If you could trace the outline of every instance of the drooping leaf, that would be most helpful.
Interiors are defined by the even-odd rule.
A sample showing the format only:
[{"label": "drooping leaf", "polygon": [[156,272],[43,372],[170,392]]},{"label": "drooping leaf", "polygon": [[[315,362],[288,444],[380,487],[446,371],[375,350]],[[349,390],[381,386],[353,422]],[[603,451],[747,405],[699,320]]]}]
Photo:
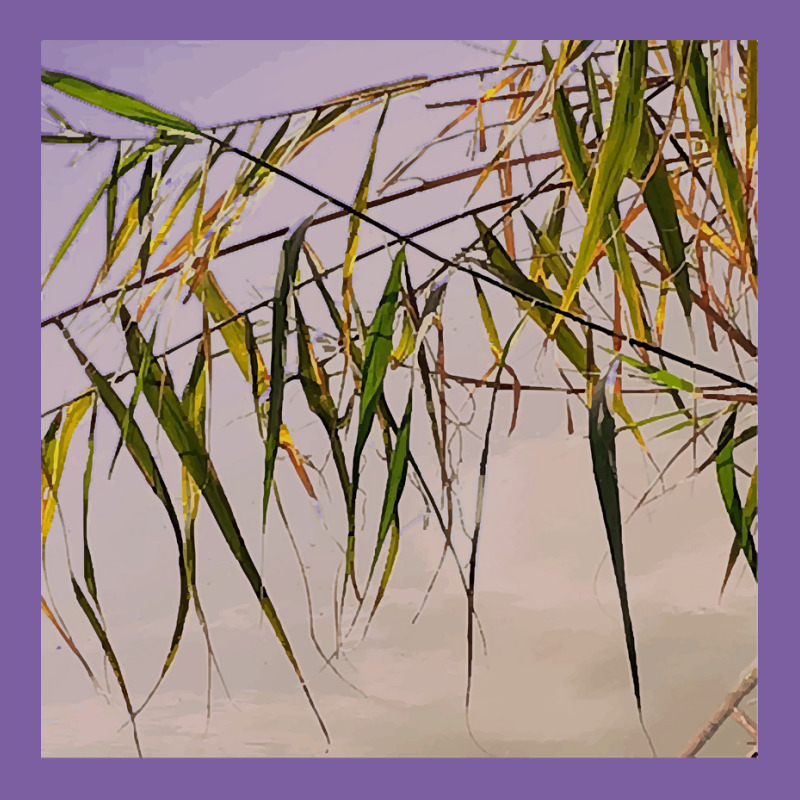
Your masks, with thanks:
[{"label": "drooping leaf", "polygon": [[88,518],[89,496],[92,474],[94,454],[94,446],[97,411],[97,395],[93,397],[92,412],[88,437],[87,458],[83,479],[83,505],[82,509],[83,535],[83,555],[84,577],[87,589],[97,607],[99,604],[93,562],[89,546],[88,527]]},{"label": "drooping leaf", "polygon": [[[716,451],[716,467],[718,483],[722,499],[735,533],[733,549],[743,552],[756,581],[758,580],[758,557],[751,529],[752,519],[745,515],[737,487],[733,454],[735,443],[734,433],[738,408],[736,406],[724,423],[718,441]],[[734,561],[737,556],[731,555]],[[754,515],[752,507],[750,513]],[[732,569],[733,565],[729,560]]]},{"label": "drooping leaf", "polygon": [[[758,507],[758,466],[756,465],[752,474],[751,480],[743,512],[743,528],[752,531]],[[739,539],[735,538],[731,547],[725,573],[720,591],[720,600],[739,555],[742,550]]]},{"label": "drooping leaf", "polygon": [[[57,502],[57,495],[72,437],[79,423],[91,405],[92,399],[89,395],[70,403],[63,416],[63,424],[56,426],[57,418],[51,425],[42,444],[42,460],[41,525],[42,547],[44,549],[54,516]],[[48,475],[43,472],[46,468]]]},{"label": "drooping leaf", "polygon": [[[619,280],[629,311],[636,335],[646,339],[648,330],[643,308],[643,301],[636,274],[628,252],[621,220],[614,201],[612,202],[605,216],[600,222],[600,235],[601,241],[591,253],[586,268],[587,273],[600,254],[604,252]],[[592,167],[592,160],[584,142],[581,129],[575,118],[573,109],[564,90],[559,88],[554,96],[553,113],[556,130],[566,169],[581,202],[588,215],[597,169]],[[569,280],[573,280],[574,271],[571,267]],[[610,138],[610,129],[605,138]]]},{"label": "drooping leaf", "polygon": [[126,439],[129,426],[135,412],[142,390],[145,377],[149,369],[149,364],[153,357],[153,351],[157,328],[155,324],[140,366],[137,372],[137,377],[135,387],[121,427],[120,436],[109,469],[109,478],[111,477],[117,458]]},{"label": "drooping leaf", "polygon": [[[156,187],[173,165],[182,151],[183,145],[179,145],[167,156],[156,176],[152,171],[152,156],[148,156],[142,175],[139,190],[131,201],[107,251],[106,257],[97,274],[87,297],[91,295],[97,287],[106,277],[114,264],[128,245],[136,230],[141,232],[155,198]],[[141,244],[137,260],[125,276],[121,284],[124,288],[136,274],[146,268],[151,250],[152,234],[151,227],[146,225],[146,234]],[[124,301],[124,292],[117,298],[117,306]]]},{"label": "drooping leaf", "polygon": [[540,256],[541,265],[546,276],[553,275],[562,289],[567,285],[571,268],[562,252],[558,242],[554,241],[548,233],[541,230],[522,211],[522,216],[529,230],[533,244],[537,251],[536,255]]},{"label": "drooping leaf", "polygon": [[[354,214],[349,217],[348,236],[342,272],[342,298],[346,321],[345,330],[345,337],[349,339],[351,323],[351,308],[354,303],[352,281],[353,270],[358,249],[359,233],[361,218]],[[369,190],[379,137],[384,123],[389,104],[388,95],[382,109],[372,140],[366,165],[354,200],[353,207],[356,211],[362,214],[366,211]],[[345,351],[347,358],[347,347]]]},{"label": "drooping leaf", "polygon": [[146,125],[183,131],[196,134],[200,131],[193,123],[178,116],[165,112],[138,98],[96,84],[82,78],[64,73],[41,69],[41,82],[57,90],[116,115],[124,117]]},{"label": "drooping leaf", "polygon": [[392,353],[391,356],[392,369],[396,368],[405,362],[407,358],[415,352],[416,334],[412,323],[407,313],[403,318],[402,332],[398,345]]},{"label": "drooping leaf", "polygon": [[347,544],[344,589],[348,580],[353,580],[355,590],[355,505],[360,475],[360,462],[383,392],[383,383],[391,355],[393,323],[398,306],[398,298],[401,282],[401,270],[405,260],[405,249],[401,249],[394,258],[388,280],[366,338],[363,363],[357,434],[354,450],[350,500],[351,506]]},{"label": "drooping leaf", "polygon": [[116,154],[111,173],[107,190],[107,220],[106,243],[106,258],[110,253],[112,240],[114,235],[120,165],[121,151],[121,143],[119,143],[117,149]]},{"label": "drooping leaf", "polygon": [[399,504],[403,491],[407,474],[412,405],[412,388],[409,392],[406,407],[391,455],[388,473],[374,555],[369,574],[367,584],[370,582],[379,558],[382,547],[390,526],[397,516]]},{"label": "drooping leaf", "polygon": [[641,130],[641,134],[632,167],[633,173],[637,179],[642,180],[649,174],[649,179],[644,189],[643,196],[664,253],[666,264],[673,277],[673,281],[686,318],[690,317],[692,305],[691,291],[686,256],[686,245],[682,237],[675,200],[663,156],[659,155],[658,164],[653,169],[652,162],[656,154],[658,144],[648,112],[645,108],[645,116]]},{"label": "drooping leaf", "polygon": [[[648,43],[642,40],[624,40],[621,45],[617,85],[609,126],[600,149],[596,174],[592,183],[587,212],[587,219],[577,257],[562,302],[562,308],[568,310],[587,274],[597,247],[605,236],[603,231],[623,179],[631,167],[638,143],[643,118],[645,77]],[[633,291],[628,270],[619,269],[619,274],[627,297]],[[642,327],[634,317],[636,335],[643,336]],[[563,318],[557,317],[556,324]]]},{"label": "drooping leaf", "polygon": [[46,601],[43,595],[41,595],[41,610],[53,625],[58,633],[71,651],[78,659],[91,681],[93,686],[98,694],[103,694],[102,689],[90,666],[78,649],[72,638],[68,633],[59,623]]},{"label": "drooping leaf", "polygon": [[[301,672],[300,668],[273,603],[268,594],[240,531],[232,509],[209,456],[194,427],[185,414],[182,405],[173,388],[164,379],[163,373],[156,360],[151,362],[144,384],[143,391],[148,403],[184,466],[202,492],[204,498],[222,534],[260,603],[262,609],[296,674],[306,696],[323,730],[325,729]],[[135,369],[140,366],[146,346],[145,339],[123,305],[120,317],[126,337],[128,354]]]},{"label": "drooping leaf", "polygon": [[692,96],[700,128],[712,154],[712,158],[725,205],[734,227],[739,247],[743,249],[747,247],[750,239],[744,204],[743,189],[736,166],[725,125],[714,103],[714,90],[710,87],[708,67],[700,43],[693,43],[688,56],[687,82]]},{"label": "drooping leaf", "polygon": [[339,423],[336,403],[329,390],[328,378],[323,367],[318,363],[314,353],[312,341],[299,304],[295,303],[295,317],[297,326],[298,370],[301,383],[309,408],[321,421],[329,438],[332,458],[337,471],[349,520],[354,508],[350,501],[351,485],[344,452],[339,432]]},{"label": "drooping leaf", "polygon": [[[176,538],[180,586],[180,598],[176,624],[166,661],[156,688],[160,683],[173,660],[181,637],[188,607],[186,577],[181,527],[167,487],[162,475],[136,421],[128,417],[125,445],[149,485],[165,508]],[[66,330],[62,328],[62,332],[95,388],[100,399],[111,414],[121,431],[127,417],[127,408],[108,381],[95,367],[80,349]],[[143,390],[149,403],[155,402],[158,409],[159,396],[170,397],[175,395],[171,383],[155,362],[151,361],[150,366],[144,377]],[[120,317],[128,340],[135,340],[137,344],[132,361],[135,370],[139,370],[147,344],[138,329],[131,325],[128,310],[123,304]],[[153,385],[155,374],[159,380]],[[155,687],[145,702],[154,694]]]},{"label": "drooping leaf", "polygon": [[282,426],[283,404],[287,343],[288,309],[289,297],[298,268],[298,263],[304,237],[308,228],[313,220],[313,215],[300,223],[283,244],[277,276],[273,303],[271,369],[269,388],[269,407],[266,424],[265,459],[262,512],[262,526],[266,525],[267,510]]},{"label": "drooping leaf", "polygon": [[500,342],[496,326],[486,297],[477,278],[473,278],[473,282],[480,310],[481,318],[483,322],[490,348],[496,360],[500,358],[503,348]]},{"label": "drooping leaf", "polygon": [[[283,140],[291,121],[291,117],[287,117],[277,130],[271,139],[261,153],[259,159],[270,164],[272,156],[278,146]],[[246,196],[251,193],[253,184],[258,174],[259,169],[264,170],[258,165],[247,164],[243,177],[242,177],[237,186],[237,190],[241,195]]]},{"label": "drooping leaf", "polygon": [[641,696],[633,627],[629,606],[624,564],[622,523],[616,462],[615,424],[609,399],[612,395],[619,362],[614,361],[605,378],[597,383],[592,399],[589,414],[589,436],[594,476],[603,516],[621,609],[627,650],[637,707],[641,714]]},{"label": "drooping leaf", "polygon": [[[197,292],[201,296],[204,307],[216,324],[225,323],[219,328],[228,349],[252,390],[254,378],[251,365],[253,355],[257,364],[256,387],[256,395],[261,398],[270,386],[270,377],[258,347],[248,348],[245,321],[223,292],[211,270],[206,270],[199,281]],[[310,480],[303,464],[299,458],[290,433],[286,426],[281,426],[280,435],[280,446],[286,451],[299,478],[310,497],[316,500]]]},{"label": "drooping leaf", "polygon": [[[690,382],[676,376],[666,370],[657,368],[625,355],[614,353],[621,361],[648,375],[651,380],[661,385],[671,389],[693,393],[695,389],[694,385]],[[602,348],[611,354],[613,351]]]},{"label": "drooping leaf", "polygon": [[[561,307],[561,297],[553,291],[530,280],[509,257],[498,240],[484,224],[476,217],[476,222],[488,260],[484,265],[487,271],[506,285],[536,299],[543,301],[554,307]],[[586,350],[569,326],[564,324],[557,329],[555,335],[556,344],[565,356],[583,375],[586,371]],[[528,311],[529,315],[545,332],[549,331],[554,317],[553,312],[520,300],[520,307]],[[572,310],[579,312],[580,308],[576,303]]]},{"label": "drooping leaf", "polygon": [[749,40],[747,46],[746,93],[744,97],[747,164],[748,172],[752,170],[754,163],[758,140],[758,40]]},{"label": "drooping leaf", "polygon": [[[108,191],[112,183],[111,175],[102,182],[81,212],[57,251],[40,286],[43,289],[79,233],[104,194]],[[150,155],[166,145],[161,137],[157,137],[123,159],[118,167],[117,182],[129,171],[135,167]]]},{"label": "drooping leaf", "polygon": [[586,88],[589,99],[593,124],[598,142],[602,139],[603,133],[603,125],[602,114],[597,85],[593,67],[590,61],[586,60],[583,65],[583,72],[586,83]]},{"label": "drooping leaf", "polygon": [[[198,292],[202,298],[203,305],[215,323],[229,322],[219,329],[226,345],[240,370],[249,384],[252,385],[253,377],[250,364],[251,358],[246,344],[245,323],[234,306],[230,302],[219,285],[213,273],[209,270],[204,275],[200,283]],[[269,384],[269,377],[262,357],[258,352],[257,357],[258,372],[257,381],[257,396],[263,395]]]},{"label": "drooping leaf", "polygon": [[548,73],[546,79],[517,120],[507,131],[503,141],[499,144],[481,173],[470,195],[468,202],[475,196],[491,172],[498,164],[510,148],[519,138],[523,130],[549,108],[552,103],[555,90],[559,80],[565,68],[579,57],[592,42],[588,40],[576,41],[564,39],[559,57]]},{"label": "drooping leaf", "polygon": [[101,644],[104,654],[108,660],[119,686],[132,726],[134,741],[138,755],[142,758],[142,753],[135,721],[136,712],[134,711],[127,686],[122,672],[122,668],[105,630],[98,617],[75,578],[73,576],[72,585],[76,598],[81,609],[89,621],[94,632]]}]

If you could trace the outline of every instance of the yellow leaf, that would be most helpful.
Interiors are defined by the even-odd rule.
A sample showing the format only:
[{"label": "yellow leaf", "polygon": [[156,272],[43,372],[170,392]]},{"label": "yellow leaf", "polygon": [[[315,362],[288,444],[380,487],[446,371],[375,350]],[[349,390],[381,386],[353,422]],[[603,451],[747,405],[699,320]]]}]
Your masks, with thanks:
[{"label": "yellow leaf", "polygon": [[52,523],[56,507],[56,496],[62,475],[71,438],[80,421],[92,403],[92,397],[88,395],[71,403],[67,408],[62,425],[54,443],[54,447],[50,448],[47,454],[43,454],[42,472],[41,509],[41,523],[42,547],[44,545]]}]

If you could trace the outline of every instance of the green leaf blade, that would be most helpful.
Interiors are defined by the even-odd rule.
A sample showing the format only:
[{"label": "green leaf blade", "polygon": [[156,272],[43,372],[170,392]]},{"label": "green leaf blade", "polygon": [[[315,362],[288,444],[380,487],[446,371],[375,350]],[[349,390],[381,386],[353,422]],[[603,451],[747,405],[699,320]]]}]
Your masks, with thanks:
[{"label": "green leaf blade", "polygon": [[616,462],[615,423],[607,395],[613,391],[618,364],[615,360],[604,380],[598,381],[594,391],[589,412],[589,437],[594,477],[603,516],[621,609],[625,638],[637,707],[641,714],[641,695],[634,635],[629,605],[624,565],[622,523]]},{"label": "green leaf blade", "polygon": [[121,116],[146,125],[184,131],[191,133],[199,133],[199,129],[191,122],[180,117],[161,110],[144,101],[130,95],[116,91],[69,74],[41,69],[42,83],[70,96],[116,115]]}]

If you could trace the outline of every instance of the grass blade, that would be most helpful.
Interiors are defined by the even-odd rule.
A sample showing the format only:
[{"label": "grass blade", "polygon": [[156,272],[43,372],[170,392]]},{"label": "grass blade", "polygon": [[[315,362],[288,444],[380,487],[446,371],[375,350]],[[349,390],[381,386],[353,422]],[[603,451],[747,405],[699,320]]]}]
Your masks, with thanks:
[{"label": "grass blade", "polygon": [[[174,658],[182,633],[188,607],[186,577],[181,527],[165,482],[136,421],[129,417],[125,443],[126,447],[151,488],[164,506],[173,529],[177,544],[180,587],[180,598],[176,624],[166,661],[156,685],[140,708],[133,713],[135,717],[154,694]],[[62,333],[92,382],[99,396],[121,430],[126,420],[127,408],[106,378],[102,376],[79,348],[66,329],[62,327]],[[149,402],[153,399],[157,408],[160,396],[174,396],[171,382],[152,360],[143,384],[143,390]],[[135,332],[141,339],[141,348],[135,351],[138,357],[133,364],[137,371],[141,368],[142,355],[148,346],[137,328]],[[127,327],[131,319],[124,304],[119,311],[123,325]],[[153,373],[158,374],[158,382],[153,384]],[[128,330],[128,336],[135,335]]]},{"label": "grass blade", "polygon": [[[587,211],[587,219],[578,254],[567,288],[564,293],[562,308],[568,310],[588,272],[601,237],[609,213],[612,209],[623,179],[631,167],[638,143],[644,108],[644,81],[647,57],[647,40],[623,40],[620,53],[618,80],[610,123],[600,150],[596,174],[592,184]],[[622,271],[620,274],[624,289],[626,278]],[[636,326],[638,337],[644,332]],[[557,317],[556,324],[563,318]]]},{"label": "grass blade", "polygon": [[121,691],[127,712],[131,721],[134,741],[138,756],[142,757],[142,753],[135,721],[136,713],[133,708],[128,690],[122,673],[122,669],[104,628],[77,581],[72,577],[72,586],[79,605],[89,621],[94,632],[100,642],[105,655],[111,667]]},{"label": "grass blade", "polygon": [[163,111],[135,97],[99,85],[69,74],[42,69],[41,74],[42,83],[77,99],[100,108],[110,113],[127,118],[146,125],[194,133],[199,133],[198,128],[191,122],[175,115]]},{"label": "grass blade", "polygon": [[[505,284],[556,307],[561,306],[561,296],[549,289],[529,279],[510,258],[498,240],[485,225],[476,217],[475,219],[488,259],[484,264],[485,269]],[[565,323],[556,328],[554,337],[557,345],[564,355],[582,374],[586,374],[587,364],[587,354],[585,346],[581,344],[572,330]],[[551,311],[521,301],[519,304],[545,332],[549,332],[554,316]],[[572,308],[577,313],[581,313],[577,301]]]},{"label": "grass blade", "polygon": [[58,488],[62,477],[68,451],[74,431],[92,403],[92,397],[86,396],[75,401],[68,406],[63,416],[63,425],[58,417],[53,421],[42,443],[41,525],[42,547],[43,552],[56,509]]},{"label": "grass blade", "polygon": [[[112,175],[102,182],[81,212],[57,251],[41,284],[42,290],[80,232],[84,225],[104,194],[109,190],[112,182]],[[118,168],[117,181],[151,154],[163,147],[165,143],[157,137],[122,160]]]},{"label": "grass blade", "polygon": [[[174,390],[164,379],[164,374],[156,361],[152,361],[143,388],[144,394],[159,423],[178,454],[183,465],[200,489],[212,514],[226,541],[255,594],[301,684],[303,690],[328,741],[327,731],[314,703],[277,612],[264,586],[255,563],[250,555],[237,523],[232,509],[209,456],[194,427],[188,419]],[[134,368],[139,368],[146,346],[144,338],[123,305],[120,317],[126,337],[129,357]]]},{"label": "grass blade", "polygon": [[[739,247],[743,253],[750,243],[750,235],[745,210],[743,191],[723,120],[714,106],[714,94],[710,86],[707,62],[700,46],[695,44],[691,49],[688,59],[687,80],[698,118],[698,123],[712,153],[712,158],[725,205],[734,227]],[[756,262],[752,262],[753,270],[757,271]]]},{"label": "grass blade", "polygon": [[95,605],[99,607],[93,562],[88,540],[88,519],[89,493],[91,482],[94,453],[94,444],[97,413],[97,394],[94,395],[87,448],[87,459],[83,479],[83,503],[82,512],[83,534],[83,554],[84,578],[88,592],[94,601]]},{"label": "grass blade", "polygon": [[106,254],[107,260],[110,253],[115,227],[115,221],[117,202],[118,187],[121,152],[121,143],[118,143],[116,154],[112,169],[106,194],[107,196],[107,219],[106,242]]},{"label": "grass blade", "polygon": [[608,399],[612,394],[619,363],[614,361],[605,378],[597,383],[589,411],[589,436],[594,476],[603,516],[620,603],[627,649],[637,707],[641,716],[641,695],[633,628],[628,600],[624,566],[622,527],[616,460],[615,427],[613,414]]},{"label": "grass blade", "polygon": [[[751,531],[757,514],[758,500],[758,467],[756,466],[753,472],[743,512],[743,527]],[[730,551],[725,573],[720,591],[719,599],[721,600],[723,593],[739,554],[742,549],[738,538],[733,541]]]},{"label": "grass blade", "polygon": [[148,341],[146,350],[137,374],[136,384],[121,427],[120,437],[110,464],[108,476],[111,477],[117,458],[122,447],[127,438],[128,429],[136,408],[142,390],[145,377],[149,369],[149,365],[153,357],[153,350],[155,343],[157,325],[154,325],[150,340]]},{"label": "grass blade", "polygon": [[[373,559],[371,566],[367,583],[367,589],[380,555],[382,547],[390,526],[396,519],[398,515],[398,508],[405,484],[408,466],[409,445],[411,421],[413,386],[409,391],[406,407],[391,455],[385,492]],[[388,575],[384,573],[384,579],[388,581]],[[382,590],[386,589],[382,580]],[[377,600],[373,612],[377,607]]]},{"label": "grass blade", "polygon": [[360,474],[360,462],[383,392],[383,383],[391,355],[393,323],[398,307],[398,299],[401,283],[401,269],[405,261],[405,249],[400,249],[394,258],[389,277],[374,317],[366,336],[362,374],[357,434],[353,458],[352,481],[345,572],[343,587],[343,600],[348,579],[352,581],[354,589],[358,595],[355,577],[355,506]]},{"label": "grass blade", "polygon": [[[353,295],[352,276],[358,249],[359,231],[361,221],[358,216],[350,215],[347,244],[343,263],[342,282],[342,293],[343,307],[345,314],[345,330],[346,342],[349,338],[352,324],[351,309],[354,299]],[[356,195],[353,205],[355,210],[362,214],[366,211],[369,190],[379,137],[389,106],[389,98],[387,94],[372,140],[367,161]],[[346,358],[349,349],[345,343],[345,354]]]},{"label": "grass blade", "polygon": [[[210,270],[205,270],[198,286],[198,293],[207,312],[217,324],[226,323],[219,329],[230,352],[248,384],[252,387],[255,380],[256,396],[261,397],[270,386],[270,377],[258,347],[248,347],[245,321],[225,295]],[[286,451],[301,482],[312,500],[317,501],[310,480],[302,462],[299,458],[290,433],[286,427],[282,426],[280,432],[280,446]],[[253,376],[252,361],[253,354],[255,358],[257,373]]]},{"label": "grass blade", "polygon": [[744,512],[736,484],[735,469],[733,457],[733,451],[736,445],[734,434],[738,408],[734,407],[724,424],[720,433],[715,457],[718,483],[723,502],[735,532],[733,548],[723,587],[732,568],[739,551],[743,552],[756,581],[758,580],[758,557],[751,529],[757,506],[757,478],[747,516]]},{"label": "grass blade", "polygon": [[607,352],[611,353],[625,363],[647,374],[652,381],[667,388],[694,393],[695,389],[693,384],[676,376],[664,369],[659,369],[650,365],[646,364],[631,357],[616,353],[606,348],[600,348]]},{"label": "grass blade", "polygon": [[312,215],[299,224],[283,245],[277,277],[273,306],[271,368],[269,388],[269,408],[266,421],[265,464],[262,512],[262,527],[266,526],[267,509],[281,433],[287,344],[288,310],[289,298],[298,268],[299,257],[306,231],[314,219]]},{"label": "grass blade", "polygon": [[77,648],[72,638],[61,626],[57,620],[53,612],[48,605],[43,595],[41,595],[41,610],[51,622],[72,653],[77,657],[90,679],[94,687],[98,694],[102,695],[103,691],[97,679],[91,669],[88,663]]},{"label": "grass blade", "polygon": [[[686,317],[690,319],[692,304],[692,297],[686,260],[686,246],[681,233],[677,209],[663,157],[659,155],[659,161],[644,189],[643,198],[650,214],[680,301]],[[633,161],[632,170],[637,179],[642,180],[646,177],[651,167],[651,163],[656,154],[658,144],[649,116],[647,112],[642,126],[638,147]]]}]

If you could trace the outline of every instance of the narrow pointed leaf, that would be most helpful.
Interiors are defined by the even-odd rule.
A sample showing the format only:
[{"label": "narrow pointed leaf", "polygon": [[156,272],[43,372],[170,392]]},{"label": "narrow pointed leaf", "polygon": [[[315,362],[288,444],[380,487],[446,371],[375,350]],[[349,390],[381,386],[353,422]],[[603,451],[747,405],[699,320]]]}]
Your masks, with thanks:
[{"label": "narrow pointed leaf", "polygon": [[93,398],[86,396],[75,401],[68,406],[63,416],[63,422],[58,433],[48,431],[42,446],[43,465],[49,471],[49,480],[42,474],[41,513],[41,525],[42,545],[43,549],[55,514],[57,499],[57,494],[73,434],[79,423],[91,405]]},{"label": "narrow pointed leaf", "polygon": [[714,104],[715,91],[710,85],[708,68],[706,60],[699,43],[693,43],[688,58],[687,80],[694,104],[700,128],[711,150],[717,176],[725,205],[734,227],[740,248],[745,248],[749,240],[749,234],[744,205],[743,191],[724,123]]},{"label": "narrow pointed leaf", "polygon": [[[668,388],[693,393],[695,389],[694,385],[690,382],[676,376],[666,370],[657,368],[637,360],[631,357],[614,353],[618,358],[625,363],[648,375],[650,379],[659,384]],[[603,348],[610,353],[614,352]]]},{"label": "narrow pointed leaf", "polygon": [[106,253],[108,258],[110,251],[115,229],[115,222],[118,190],[119,172],[121,153],[121,144],[118,144],[116,154],[111,173],[107,190],[107,212]]},{"label": "narrow pointed leaf", "polygon": [[645,75],[648,41],[634,40],[624,40],[621,47],[617,89],[615,93],[610,124],[600,150],[596,175],[593,181],[587,211],[587,220],[580,247],[567,289],[564,294],[562,308],[568,310],[587,274],[596,248],[600,242],[607,216],[612,209],[623,179],[631,167],[639,139],[643,114]]},{"label": "narrow pointed leaf", "polygon": [[[342,297],[346,320],[346,335],[348,338],[351,322],[351,307],[353,302],[352,275],[358,249],[359,231],[361,220],[357,215],[351,215],[349,221],[347,244],[343,264],[343,280]],[[372,140],[366,165],[353,204],[353,208],[360,213],[366,212],[369,189],[379,137],[388,109],[389,103],[388,96],[382,109]]]},{"label": "narrow pointed leaf", "polygon": [[[161,369],[156,361],[152,361],[143,389],[145,396],[159,423],[178,454],[182,463],[200,489],[221,532],[256,596],[299,680],[324,732],[324,726],[317,712],[282,624],[241,534],[232,509],[209,456],[196,431],[184,412],[181,402],[170,385],[164,383]],[[129,357],[134,368],[139,368],[147,343],[123,305],[120,317],[126,337]]]},{"label": "narrow pointed leaf", "polygon": [[199,133],[198,128],[191,122],[175,115],[163,111],[135,97],[99,85],[78,77],[63,73],[41,69],[41,82],[63,93],[100,108],[110,113],[130,119],[143,124],[194,133]]},{"label": "narrow pointed leaf", "polygon": [[641,696],[633,627],[629,606],[624,564],[622,524],[616,462],[615,423],[608,399],[613,392],[618,365],[615,360],[604,380],[598,382],[593,395],[589,415],[589,436],[594,476],[603,516],[621,609],[627,650],[637,707],[641,712]]},{"label": "narrow pointed leaf", "polygon": [[104,628],[77,581],[72,577],[72,587],[79,605],[89,622],[102,647],[104,654],[108,660],[121,691],[128,714],[132,722],[134,739],[138,755],[143,756],[138,739],[138,734],[135,723],[135,714],[120,663]]},{"label": "narrow pointed leaf", "polygon": [[[476,222],[488,260],[484,265],[487,271],[506,285],[523,292],[556,307],[561,307],[561,297],[556,293],[530,280],[509,257],[498,240],[480,220],[476,218]],[[555,335],[556,344],[565,356],[581,373],[585,375],[587,363],[585,346],[581,344],[572,330],[567,324],[558,326]],[[520,300],[518,305],[527,311],[532,319],[546,332],[550,330],[554,317],[553,312]],[[579,312],[580,308],[576,302],[572,309]]]},{"label": "narrow pointed leaf", "polygon": [[[175,535],[178,552],[178,563],[180,586],[180,597],[176,623],[167,657],[158,682],[145,701],[150,699],[166,673],[176,653],[182,634],[188,608],[186,576],[182,536],[180,524],[166,484],[138,425],[133,418],[129,420],[124,444],[153,491],[164,506]],[[126,420],[127,408],[106,378],[101,375],[80,349],[66,330],[62,328],[65,338],[97,390],[99,397],[111,414],[121,431]],[[149,403],[159,408],[159,398],[175,396],[171,381],[152,360],[142,386]],[[138,372],[147,344],[140,332],[130,324],[130,316],[123,304],[120,317],[128,339],[136,339],[138,348],[133,351],[137,357],[132,359],[133,366]],[[153,383],[156,375],[158,381]],[[165,408],[161,411],[169,413]]]},{"label": "narrow pointed leaf", "polygon": [[309,408],[319,418],[328,434],[332,458],[337,471],[348,515],[348,526],[353,507],[350,500],[351,486],[344,451],[339,433],[339,422],[336,404],[328,388],[328,379],[323,367],[316,360],[310,335],[299,305],[295,303],[295,316],[297,325],[298,369],[301,383]]},{"label": "narrow pointed leaf", "polygon": [[87,459],[83,479],[83,505],[82,509],[83,535],[83,555],[84,579],[89,593],[97,606],[99,604],[93,562],[89,546],[88,533],[88,520],[89,494],[91,482],[94,454],[94,446],[97,411],[97,398],[95,394],[92,409],[92,413],[88,438],[87,453]]},{"label": "narrow pointed leaf", "polygon": [[109,469],[109,478],[111,477],[117,458],[123,445],[127,438],[128,429],[133,418],[143,386],[146,374],[148,373],[150,363],[153,357],[153,350],[155,343],[157,324],[154,327],[143,358],[137,373],[137,379],[129,406],[127,407],[121,428],[120,436]]},{"label": "narrow pointed leaf", "polygon": [[379,558],[383,544],[391,524],[397,517],[399,504],[403,491],[407,474],[412,405],[412,390],[410,390],[406,407],[391,456],[381,515],[374,554],[367,583],[370,582]]},{"label": "narrow pointed leaf", "polygon": [[403,323],[401,337],[397,347],[391,354],[392,367],[396,368],[406,361],[407,358],[415,352],[416,338],[416,334],[412,323],[407,313],[403,318]]},{"label": "narrow pointed leaf", "polygon": [[[689,281],[689,273],[686,262],[686,246],[681,233],[677,209],[663,157],[659,155],[659,160],[644,189],[643,196],[663,250],[667,266],[672,275],[675,287],[686,317],[690,317],[692,306],[692,294]],[[642,180],[647,176],[651,169],[653,159],[656,155],[658,144],[647,110],[631,171],[637,179]]]},{"label": "narrow pointed leaf", "polygon": [[266,425],[265,460],[262,513],[262,526],[266,524],[267,509],[281,433],[287,344],[288,310],[289,297],[298,268],[298,263],[304,237],[314,217],[309,217],[297,226],[282,247],[280,263],[277,276],[274,300],[272,307],[272,343],[269,406]]},{"label": "narrow pointed leaf", "polygon": [[[42,282],[42,290],[80,232],[84,225],[104,194],[109,190],[112,182],[112,175],[102,182],[81,212],[57,251]],[[163,147],[165,142],[157,137],[122,160],[118,168],[117,181],[151,154]]]},{"label": "narrow pointed leaf", "polygon": [[[550,234],[539,229],[523,212],[522,216],[528,228],[535,248],[542,257],[542,265],[544,269],[545,275],[553,275],[562,289],[567,285],[571,268],[561,251],[559,242],[553,239]],[[563,213],[560,218],[563,220]]]},{"label": "narrow pointed leaf", "polygon": [[401,269],[405,261],[405,252],[402,248],[394,258],[388,280],[366,338],[363,363],[357,434],[354,450],[350,500],[351,504],[347,545],[344,588],[349,579],[355,580],[354,564],[355,550],[355,506],[360,474],[360,462],[382,395],[384,378],[391,358],[393,324],[398,306],[398,298],[401,282]]},{"label": "narrow pointed leaf", "polygon": [[737,487],[733,453],[735,445],[734,433],[738,408],[735,408],[726,420],[721,431],[716,450],[716,467],[718,483],[723,502],[735,532],[734,548],[743,552],[756,581],[758,580],[758,558],[755,544],[751,530],[752,519],[746,518]]},{"label": "narrow pointed leaf", "polygon": [[58,633],[71,651],[78,659],[86,672],[98,694],[103,694],[101,687],[90,666],[78,649],[70,635],[61,627],[52,611],[48,605],[43,595],[41,595],[41,610],[53,625]]},{"label": "narrow pointed leaf", "polygon": [[603,125],[602,114],[597,85],[593,67],[590,61],[588,60],[583,63],[583,72],[586,83],[587,92],[589,99],[593,124],[598,142],[602,139],[603,133]]}]

